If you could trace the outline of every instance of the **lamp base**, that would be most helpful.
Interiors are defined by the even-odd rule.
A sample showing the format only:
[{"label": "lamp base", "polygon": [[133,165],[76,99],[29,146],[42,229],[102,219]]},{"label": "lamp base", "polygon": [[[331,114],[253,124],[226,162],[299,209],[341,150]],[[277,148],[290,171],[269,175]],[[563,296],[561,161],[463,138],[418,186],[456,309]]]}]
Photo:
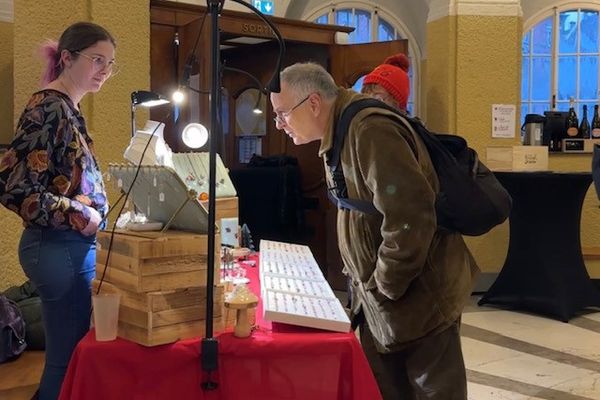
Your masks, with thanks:
[{"label": "lamp base", "polygon": [[212,380],[212,372],[216,371],[218,367],[218,342],[216,338],[212,337],[210,338],[203,338],[201,344],[201,366],[203,371],[207,372],[207,379],[202,383],[201,387],[205,390],[214,390],[218,388],[218,383]]}]

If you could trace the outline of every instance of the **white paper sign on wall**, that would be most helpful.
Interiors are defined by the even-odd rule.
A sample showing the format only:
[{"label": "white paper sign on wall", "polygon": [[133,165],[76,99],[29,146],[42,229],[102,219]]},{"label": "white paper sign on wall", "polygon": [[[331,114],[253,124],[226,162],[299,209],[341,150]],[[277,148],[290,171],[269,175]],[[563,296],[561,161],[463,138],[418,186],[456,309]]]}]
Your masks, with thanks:
[{"label": "white paper sign on wall", "polygon": [[515,136],[516,107],[515,105],[499,104],[492,104],[492,138],[514,138]]}]

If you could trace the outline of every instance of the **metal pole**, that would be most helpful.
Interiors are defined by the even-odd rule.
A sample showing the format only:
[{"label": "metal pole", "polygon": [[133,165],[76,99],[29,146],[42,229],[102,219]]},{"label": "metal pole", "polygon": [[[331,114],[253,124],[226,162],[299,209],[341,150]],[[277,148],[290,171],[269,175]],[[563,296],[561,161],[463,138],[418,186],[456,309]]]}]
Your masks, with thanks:
[{"label": "metal pole", "polygon": [[218,341],[213,336],[214,275],[215,255],[215,206],[216,184],[216,154],[218,141],[222,134],[218,116],[219,107],[218,98],[218,92],[220,88],[220,44],[218,15],[224,0],[207,0],[208,11],[211,16],[211,94],[210,98],[211,132],[209,139],[209,188],[208,211],[208,240],[207,273],[206,325],[205,336],[202,341],[201,350],[201,367],[207,374],[207,378],[202,384],[203,390],[215,390],[219,385],[212,380],[212,373],[218,369]]}]

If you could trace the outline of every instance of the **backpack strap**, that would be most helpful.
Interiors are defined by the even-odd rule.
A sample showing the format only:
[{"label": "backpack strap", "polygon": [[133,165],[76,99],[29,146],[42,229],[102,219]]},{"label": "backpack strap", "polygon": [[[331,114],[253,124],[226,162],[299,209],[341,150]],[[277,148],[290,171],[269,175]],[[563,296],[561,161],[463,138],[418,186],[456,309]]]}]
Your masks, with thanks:
[{"label": "backpack strap", "polygon": [[332,192],[336,189],[331,187],[328,191],[328,198],[337,208],[342,209],[354,210],[368,214],[373,215],[379,214],[379,212],[374,206],[372,202],[363,200],[344,198],[338,197]]},{"label": "backpack strap", "polygon": [[332,177],[333,187],[328,188],[328,196],[331,202],[338,208],[358,211],[374,215],[379,214],[379,212],[370,201],[354,199],[349,199],[345,179],[341,162],[341,152],[343,148],[345,137],[349,129],[352,120],[357,113],[366,108],[373,107],[387,109],[399,115],[399,112],[386,104],[376,99],[368,98],[363,98],[349,104],[343,111],[335,126],[332,148],[327,153],[327,163]]}]

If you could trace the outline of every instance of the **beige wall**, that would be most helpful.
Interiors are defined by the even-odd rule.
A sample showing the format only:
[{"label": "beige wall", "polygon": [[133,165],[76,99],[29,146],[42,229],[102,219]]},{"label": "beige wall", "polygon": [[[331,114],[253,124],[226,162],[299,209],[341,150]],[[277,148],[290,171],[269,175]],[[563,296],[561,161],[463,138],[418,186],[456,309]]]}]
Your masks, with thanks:
[{"label": "beige wall", "polygon": [[[427,42],[428,53],[427,64],[427,73],[423,89],[426,95],[427,125],[435,131],[457,133],[466,138],[471,146],[484,158],[486,146],[491,145],[511,144],[517,140],[500,140],[491,138],[491,105],[496,103],[503,104],[518,104],[520,93],[520,55],[521,19],[517,17],[481,16],[449,16],[428,23]],[[475,238],[467,238],[467,242],[483,271],[488,272],[496,272],[501,269],[508,246],[508,224],[505,223],[483,236]]]},{"label": "beige wall", "polygon": [[[484,159],[486,147],[492,145],[510,145],[519,143],[518,135],[513,139],[491,139],[491,104],[514,104],[518,106],[520,102],[520,73],[521,65],[520,46],[522,35],[522,18],[514,16],[449,16],[428,23],[427,40],[428,55],[426,77],[423,90],[426,94],[427,124],[434,130],[457,133],[466,138]],[[467,242],[484,272],[497,272],[501,269],[508,247],[508,222],[485,235],[475,238],[467,238]],[[587,247],[600,244],[600,210],[594,188],[590,188],[583,207],[581,230],[582,246]],[[591,155],[576,155],[550,154],[550,169],[558,171],[590,171]],[[586,265],[592,277],[600,279],[600,262],[587,260]],[[515,132],[519,128],[517,122]]]},{"label": "beige wall", "polygon": [[[104,171],[109,162],[120,162],[130,136],[130,92],[140,89],[150,89],[149,62],[150,44],[149,1],[96,0],[92,2],[54,1],[51,8],[44,3],[32,0],[19,0],[14,3],[13,39],[7,42],[18,43],[10,56],[14,61],[14,71],[7,87],[14,87],[14,105],[12,114],[16,119],[32,92],[37,91],[43,67],[36,54],[39,44],[47,38],[58,39],[61,33],[69,24],[79,20],[87,20],[104,25],[118,41],[116,57],[122,71],[107,82],[100,93],[86,96],[81,106],[90,131],[94,139],[98,157]],[[0,225],[3,234],[0,240],[0,290],[9,286],[21,283],[24,279],[18,263],[16,251],[20,234],[20,220],[5,209],[0,208]],[[0,24],[0,41],[4,42],[4,33],[7,28]],[[109,199],[116,200],[112,191]],[[5,88],[0,86],[2,96]],[[4,51],[3,45],[0,52]]]},{"label": "beige wall", "polygon": [[422,84],[421,93],[425,93],[427,124],[430,129],[439,132],[456,132],[456,105],[455,101],[456,91],[456,17],[447,17],[429,23],[427,29],[427,46],[428,50],[427,67]]},{"label": "beige wall", "polygon": [[0,144],[5,144],[9,143],[13,135],[13,100],[14,94],[12,82],[13,70],[13,24],[8,22],[0,22],[0,43],[3,43],[0,47]]},{"label": "beige wall", "polygon": [[[9,143],[13,135],[13,111],[14,107],[13,102],[14,95],[13,86],[13,24],[8,22],[0,22],[0,55],[0,144],[5,144]],[[0,206],[0,228],[2,232],[2,239],[0,239],[0,291],[6,282],[17,282],[22,280],[22,275],[14,257],[15,251],[15,243],[13,237],[10,232],[20,232],[20,219],[15,216],[11,216],[9,212]]]}]

